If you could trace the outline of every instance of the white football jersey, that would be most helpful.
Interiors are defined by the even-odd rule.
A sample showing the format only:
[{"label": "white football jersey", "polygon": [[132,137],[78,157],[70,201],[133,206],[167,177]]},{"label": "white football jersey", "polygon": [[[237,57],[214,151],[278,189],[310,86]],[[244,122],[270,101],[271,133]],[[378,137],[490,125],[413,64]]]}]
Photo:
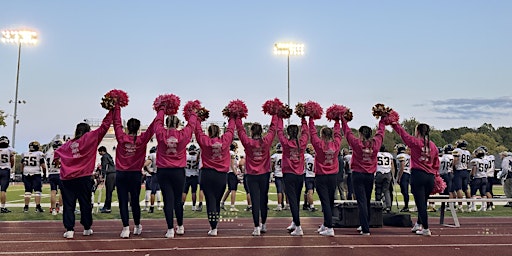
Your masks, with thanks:
[{"label": "white football jersey", "polygon": [[507,156],[502,159],[501,168],[503,170],[501,171],[506,173],[502,175],[506,175],[508,172],[512,172],[512,156]]},{"label": "white football jersey", "polygon": [[1,148],[0,151],[0,169],[6,169],[11,170],[11,160],[10,162],[11,157],[14,153],[14,149],[10,147],[6,147],[8,148]]},{"label": "white football jersey", "polygon": [[402,154],[398,154],[396,157],[398,164],[398,171],[403,165],[403,172],[406,173],[410,174],[411,173],[410,164],[410,155],[405,153],[400,153]]},{"label": "white football jersey", "polygon": [[391,172],[393,160],[394,159],[391,153],[387,152],[378,152],[377,155],[377,172],[385,174]]},{"label": "white football jersey", "polygon": [[494,177],[495,169],[495,156],[493,155],[487,155],[483,157],[488,161],[487,177]]},{"label": "white football jersey", "polygon": [[41,167],[41,163],[44,163],[44,155],[45,154],[40,151],[37,151],[33,152],[26,152],[21,154],[22,162],[24,165],[23,171],[23,175],[34,175],[41,174],[42,172]]},{"label": "white football jersey", "polygon": [[305,171],[305,177],[315,177],[314,167],[314,163],[315,159],[314,158],[311,154],[305,153],[305,168],[304,173]]},{"label": "white football jersey", "polygon": [[439,171],[440,174],[446,174],[452,172],[453,172],[453,164],[454,156],[451,154],[443,154],[439,159],[440,162]]},{"label": "white football jersey", "polygon": [[457,148],[452,151],[452,156],[453,154],[454,158],[459,158],[460,160],[454,167],[455,170],[468,170],[468,163],[470,162],[471,154],[468,150],[463,149],[459,148]]},{"label": "white football jersey", "polygon": [[[235,153],[237,152],[231,151],[230,152],[230,157],[234,160],[234,164],[235,168],[237,168],[239,161],[239,156]],[[233,165],[230,164],[228,173],[235,173],[236,175],[237,169],[233,169]]]},{"label": "white football jersey", "polygon": [[47,152],[46,157],[46,161],[48,169],[48,175],[53,174],[59,174],[60,172],[60,165],[56,163],[58,163],[58,161],[55,161],[54,156],[54,151],[50,151],[52,152]]},{"label": "white football jersey", "polygon": [[156,161],[156,152],[154,153],[150,153],[147,158],[147,160],[150,160],[151,162],[152,163],[147,166],[148,171],[146,172],[146,176],[151,176],[157,172]]},{"label": "white football jersey", "polygon": [[348,166],[349,170],[345,170],[346,173],[352,173],[351,163],[352,155],[353,154],[348,154],[344,156],[343,159],[345,163],[348,163]]},{"label": "white football jersey", "polygon": [[283,177],[282,168],[282,153],[274,153],[271,157],[271,161],[274,162],[274,177]]},{"label": "white football jersey", "polygon": [[187,178],[188,177],[195,176],[199,176],[199,154],[195,153],[197,154],[191,155],[188,151],[186,155],[187,159],[187,164],[185,170]]},{"label": "white football jersey", "polygon": [[483,158],[473,158],[470,163],[473,168],[474,166],[477,168],[475,173],[474,176],[476,178],[483,178],[487,177],[487,166],[489,165],[488,161]]}]

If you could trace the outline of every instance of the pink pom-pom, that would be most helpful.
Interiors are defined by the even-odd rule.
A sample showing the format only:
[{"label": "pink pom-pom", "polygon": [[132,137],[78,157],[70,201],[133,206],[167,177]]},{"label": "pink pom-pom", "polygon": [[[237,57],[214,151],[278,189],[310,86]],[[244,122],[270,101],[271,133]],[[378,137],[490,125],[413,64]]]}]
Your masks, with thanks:
[{"label": "pink pom-pom", "polygon": [[183,108],[183,114],[186,121],[188,121],[190,116],[192,113],[196,113],[198,110],[202,108],[201,103],[199,100],[195,100],[193,101],[188,101]]},{"label": "pink pom-pom", "polygon": [[282,102],[277,98],[276,98],[272,100],[267,100],[262,106],[263,112],[266,114],[275,115],[279,113],[283,107],[284,106]]},{"label": "pink pom-pom", "polygon": [[320,119],[323,113],[323,110],[321,106],[317,102],[309,101],[308,102],[304,104],[304,112],[305,116],[308,116],[312,118],[313,119]]},{"label": "pink pom-pom", "polygon": [[236,99],[230,102],[223,110],[223,115],[230,118],[245,118],[247,117],[248,109],[244,102],[241,100]]},{"label": "pink pom-pom", "polygon": [[180,104],[180,98],[177,96],[173,94],[163,94],[165,95],[160,95],[154,100],[153,107],[155,111],[160,111],[158,110],[163,109],[165,114],[168,115],[175,115],[177,112],[179,108]]},{"label": "pink pom-pom", "polygon": [[432,191],[431,194],[434,194],[441,193],[445,190],[447,186],[445,182],[440,176],[439,174],[436,174],[434,178],[434,186]]},{"label": "pink pom-pom", "polygon": [[128,105],[129,99],[127,94],[124,90],[113,89],[105,94],[103,98],[102,99],[101,106],[107,109],[112,109],[117,105],[121,107],[124,107]]},{"label": "pink pom-pom", "polygon": [[345,106],[339,105],[334,104],[326,110],[326,117],[328,120],[329,121],[336,120],[340,120],[343,116],[347,110],[347,109]]},{"label": "pink pom-pom", "polygon": [[396,111],[392,110],[391,110],[388,115],[384,117],[384,121],[385,125],[389,125],[394,124],[399,122],[399,115]]}]

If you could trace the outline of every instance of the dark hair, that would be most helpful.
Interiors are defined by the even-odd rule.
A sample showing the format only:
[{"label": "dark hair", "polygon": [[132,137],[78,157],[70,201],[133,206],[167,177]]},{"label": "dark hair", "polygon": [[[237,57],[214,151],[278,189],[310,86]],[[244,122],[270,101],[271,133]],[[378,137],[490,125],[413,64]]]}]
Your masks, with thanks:
[{"label": "dark hair", "polygon": [[208,128],[208,133],[210,138],[213,138],[220,137],[220,130],[219,126],[215,125],[216,124],[211,124]]},{"label": "dark hair", "polygon": [[78,124],[77,125],[75,131],[74,139],[76,140],[78,139],[86,133],[90,131],[91,129],[89,124],[85,123],[80,123]]},{"label": "dark hair", "polygon": [[98,148],[98,152],[106,152],[106,147],[105,146],[101,146]]},{"label": "dark hair", "polygon": [[387,152],[386,147],[382,144],[379,150],[379,152]]},{"label": "dark hair", "polygon": [[366,126],[361,126],[358,131],[359,131],[359,133],[363,136],[363,140],[369,140],[372,134],[372,131],[370,127]]},{"label": "dark hair", "polygon": [[333,137],[333,132],[331,128],[327,127],[324,127],[320,130],[321,138],[326,141],[332,139]]},{"label": "dark hair", "polygon": [[262,134],[263,130],[261,124],[257,123],[253,123],[251,126],[250,131],[251,129],[251,138],[256,139],[258,139],[262,137]]},{"label": "dark hair", "polygon": [[290,141],[291,139],[295,139],[297,146],[297,147],[300,153],[300,146],[298,137],[299,131],[299,129],[297,125],[289,125],[287,128],[287,133],[289,137]]},{"label": "dark hair", "polygon": [[130,118],[127,123],[127,127],[129,135],[133,135],[134,137],[134,143],[136,142],[137,134],[140,128],[140,122],[139,120],[134,118]]},{"label": "dark hair", "polygon": [[426,152],[430,152],[430,148],[429,143],[430,139],[429,137],[430,129],[429,125],[428,125],[424,123],[421,123],[417,125],[416,130],[420,135],[423,139],[424,143],[424,151]]},{"label": "dark hair", "polygon": [[177,128],[179,125],[180,121],[178,117],[174,115],[170,116],[169,115],[166,119],[166,127],[171,128]]}]

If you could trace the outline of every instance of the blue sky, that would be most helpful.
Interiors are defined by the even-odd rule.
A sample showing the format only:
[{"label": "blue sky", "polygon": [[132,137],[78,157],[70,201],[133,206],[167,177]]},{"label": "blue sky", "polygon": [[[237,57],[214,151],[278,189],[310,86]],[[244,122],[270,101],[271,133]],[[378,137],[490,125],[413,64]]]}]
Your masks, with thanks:
[{"label": "blue sky", "polygon": [[[28,1],[3,1],[0,19],[0,29],[32,28],[39,32],[39,45],[22,48],[19,88],[19,98],[28,102],[19,106],[16,145],[18,151],[26,150],[30,141],[48,142],[57,134],[72,134],[77,123],[87,118],[102,118],[106,111],[98,104],[104,93],[114,88],[126,90],[130,97],[130,105],[123,109],[123,118],[137,117],[146,125],[155,117],[151,102],[160,94],[173,93],[181,97],[183,106],[186,101],[198,99],[211,111],[209,121],[222,121],[221,109],[231,100],[239,98],[247,103],[249,111],[248,121],[267,123],[271,120],[261,112],[261,106],[266,100],[278,97],[285,103],[287,95],[286,57],[272,55],[272,45],[278,41],[297,41],[305,44],[305,56],[291,57],[290,66],[292,105],[310,100],[318,101],[325,109],[334,103],[349,106],[354,114],[353,127],[376,124],[370,109],[376,102],[392,106],[404,118],[414,118],[440,129],[465,126],[478,127],[484,123],[490,123],[497,127],[510,126],[512,98],[510,87],[512,79],[512,1],[235,1]],[[17,46],[1,44],[0,49],[0,108],[12,116],[14,105],[7,102],[14,98],[17,54]],[[8,116],[6,127],[0,128],[0,134],[12,137],[12,117]],[[324,117],[318,124],[328,124]],[[299,122],[295,116],[291,122]]]}]

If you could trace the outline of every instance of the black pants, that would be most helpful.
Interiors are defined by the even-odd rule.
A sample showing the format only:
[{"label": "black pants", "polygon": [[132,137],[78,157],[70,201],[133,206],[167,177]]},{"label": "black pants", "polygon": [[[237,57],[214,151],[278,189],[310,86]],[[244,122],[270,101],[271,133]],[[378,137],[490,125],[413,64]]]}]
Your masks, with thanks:
[{"label": "black pants", "polygon": [[300,206],[300,201],[302,194],[302,189],[304,182],[304,175],[298,175],[290,173],[283,173],[283,177],[285,188],[285,193],[289,203],[293,221],[295,225],[300,226],[300,216],[299,212]]},{"label": "black pants", "polygon": [[247,181],[249,188],[251,196],[252,206],[252,213],[254,225],[256,227],[260,225],[259,217],[261,213],[261,223],[264,224],[266,223],[268,211],[268,197],[269,185],[270,173],[266,173],[259,175],[247,175]]},{"label": "black pants", "polygon": [[356,197],[359,212],[359,216],[360,224],[362,228],[362,232],[369,233],[370,209],[370,201],[373,188],[374,180],[374,174],[370,173],[363,173],[354,171],[352,174],[352,178],[354,190],[354,193]]},{"label": "black pants", "polygon": [[330,174],[328,175],[316,175],[315,178],[316,191],[317,191],[321,203],[324,220],[324,226],[328,228],[332,228],[332,210],[334,207],[334,199],[336,187],[336,174]]},{"label": "black pants", "polygon": [[377,172],[375,176],[375,200],[377,201],[381,201],[384,196],[384,208],[390,210],[392,205],[392,201],[390,187],[391,182],[392,178],[392,174],[390,173],[384,173]]},{"label": "black pants", "polygon": [[352,173],[347,173],[347,181],[346,179],[347,185],[347,200],[353,200],[354,188],[353,189],[352,177]]},{"label": "black pants", "polygon": [[410,201],[409,194],[410,175],[411,174],[403,172],[400,181],[400,187],[401,193],[403,196],[404,204],[404,208],[408,208],[409,204],[409,199]]},{"label": "black pants", "polygon": [[107,173],[105,179],[105,188],[106,190],[104,206],[102,206],[106,209],[111,209],[112,195],[115,188],[116,180],[116,173],[114,172],[110,172],[112,173]]},{"label": "black pants", "polygon": [[227,175],[223,172],[219,172],[214,169],[205,168],[201,170],[200,186],[204,193],[205,198],[208,217],[211,229],[216,229],[220,216],[220,203],[223,195],[226,189],[226,181]]},{"label": "black pants", "polygon": [[168,229],[173,229],[173,213],[176,212],[176,218],[178,226],[183,225],[183,217],[182,196],[184,188],[185,182],[185,168],[158,168],[156,175],[159,183],[162,194],[164,205],[163,207]]},{"label": "black pants", "polygon": [[124,227],[129,226],[129,214],[128,203],[130,202],[134,222],[135,226],[140,224],[141,212],[140,206],[139,199],[141,189],[142,171],[117,171],[116,176],[117,193],[118,197],[120,214],[123,226]]},{"label": "black pants", "polygon": [[419,169],[411,169],[411,191],[414,197],[414,198],[418,213],[418,219],[417,223],[422,225],[424,229],[429,229],[428,222],[427,206],[428,198],[434,186],[434,175]]},{"label": "black pants", "polygon": [[84,226],[84,230],[90,229],[92,225],[93,221],[92,216],[92,204],[91,199],[93,182],[90,176],[89,176],[68,180],[62,180],[62,185],[63,185],[61,190],[62,194],[63,206],[63,224],[67,231],[73,231],[75,223],[75,213],[76,201],[78,200],[80,208],[80,223]]}]

